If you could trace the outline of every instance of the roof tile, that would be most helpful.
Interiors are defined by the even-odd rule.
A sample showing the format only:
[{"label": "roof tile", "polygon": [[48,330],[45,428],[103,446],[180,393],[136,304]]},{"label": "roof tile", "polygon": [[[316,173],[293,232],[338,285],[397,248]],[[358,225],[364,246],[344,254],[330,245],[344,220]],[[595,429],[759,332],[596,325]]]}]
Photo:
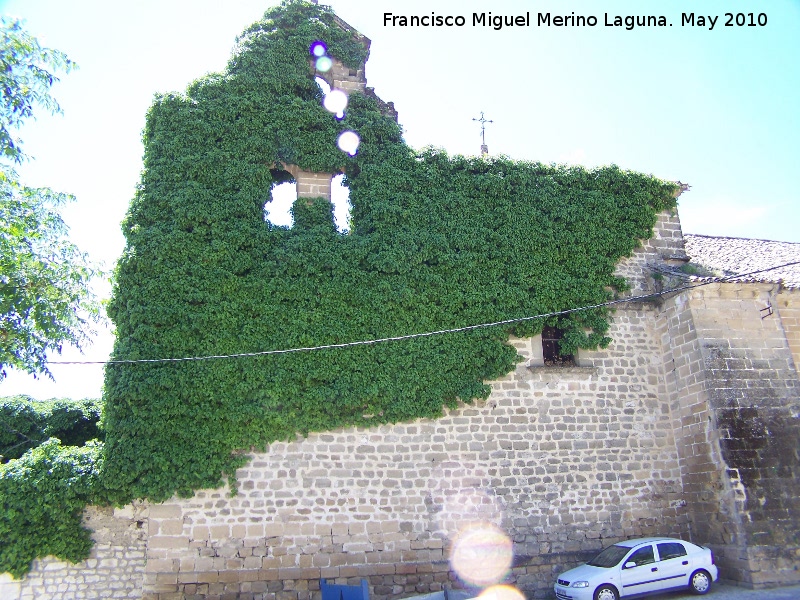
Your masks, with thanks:
[{"label": "roof tile", "polygon": [[692,263],[698,264],[715,271],[721,271],[723,276],[749,273],[792,262],[799,263],[793,265],[765,271],[748,276],[738,281],[781,283],[788,288],[800,288],[800,243],[784,242],[755,239],[684,234],[686,252]]}]

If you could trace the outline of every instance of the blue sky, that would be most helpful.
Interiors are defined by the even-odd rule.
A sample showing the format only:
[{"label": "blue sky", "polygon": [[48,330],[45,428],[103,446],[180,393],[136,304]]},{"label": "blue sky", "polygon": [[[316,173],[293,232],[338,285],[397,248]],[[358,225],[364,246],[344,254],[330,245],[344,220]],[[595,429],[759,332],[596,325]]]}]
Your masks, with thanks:
[{"label": "blue sky", "polygon": [[[685,232],[800,242],[800,197],[796,185],[800,163],[800,0],[757,2],[689,0],[668,1],[575,0],[510,1],[329,0],[336,13],[373,41],[366,76],[381,98],[395,103],[408,142],[413,146],[439,145],[452,154],[478,154],[481,128],[473,120],[483,111],[489,120],[485,135],[490,152],[524,160],[591,165],[611,164],[691,184],[691,191],[680,198],[679,210]],[[125,245],[119,226],[138,180],[142,157],[141,134],[145,113],[155,92],[182,91],[193,79],[224,68],[237,34],[275,3],[270,0],[159,0],[126,4],[96,0],[0,0],[2,15],[20,17],[44,45],[65,51],[80,66],[53,89],[66,114],[53,117],[41,114],[21,131],[26,151],[36,159],[18,169],[27,185],[46,185],[78,197],[64,212],[76,244],[111,268]],[[56,383],[13,372],[0,386],[0,396],[24,392],[35,397],[97,397],[101,394],[102,370],[99,366],[53,366]],[[393,27],[383,23],[385,14],[465,16],[464,27]],[[105,360],[114,341],[110,331],[103,329],[83,356],[66,348],[62,360]],[[531,14],[532,26],[495,28],[471,24],[473,12],[505,16]],[[537,27],[537,13],[597,17],[596,27]],[[605,27],[606,13],[611,23],[617,15],[663,15],[671,27]],[[752,13],[766,15],[767,26],[725,26],[726,13]],[[683,12],[719,18],[714,26],[681,26]],[[287,207],[278,206],[272,218],[280,220]]]}]

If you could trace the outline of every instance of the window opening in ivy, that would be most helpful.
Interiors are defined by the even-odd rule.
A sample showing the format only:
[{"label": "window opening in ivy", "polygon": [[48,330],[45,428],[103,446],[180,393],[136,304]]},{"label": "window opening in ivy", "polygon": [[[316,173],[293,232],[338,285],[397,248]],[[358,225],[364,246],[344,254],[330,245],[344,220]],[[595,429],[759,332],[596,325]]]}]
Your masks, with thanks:
[{"label": "window opening in ivy", "polygon": [[315,79],[316,82],[321,89],[324,95],[328,94],[331,90],[331,85],[323,78],[319,76],[316,76]]},{"label": "window opening in ivy", "polygon": [[269,222],[277,226],[286,226],[291,227],[293,223],[292,217],[290,212],[293,204],[297,198],[297,189],[296,182],[294,180],[281,183],[274,183],[270,191],[270,197],[267,201],[264,207],[264,220]]},{"label": "window opening in ivy", "polygon": [[339,232],[345,233],[350,230],[351,206],[349,200],[349,189],[344,183],[344,175],[340,174],[333,178],[331,184],[331,201],[333,205],[334,222],[336,227]]},{"label": "window opening in ivy", "polygon": [[544,364],[546,366],[575,366],[574,354],[563,354],[560,349],[560,341],[564,336],[564,330],[555,327],[545,326],[542,331],[542,345]]}]

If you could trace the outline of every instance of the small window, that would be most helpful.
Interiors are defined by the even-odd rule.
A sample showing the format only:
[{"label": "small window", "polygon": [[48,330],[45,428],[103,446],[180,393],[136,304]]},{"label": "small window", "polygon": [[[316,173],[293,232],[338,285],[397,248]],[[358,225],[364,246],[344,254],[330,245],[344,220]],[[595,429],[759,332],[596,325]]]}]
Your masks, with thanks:
[{"label": "small window", "polygon": [[638,566],[650,564],[655,562],[653,547],[652,545],[648,545],[635,551],[625,562],[627,564],[633,561]]},{"label": "small window", "polygon": [[277,226],[291,227],[293,222],[291,211],[292,204],[297,200],[297,186],[296,182],[289,173],[281,169],[277,169],[271,172],[274,180],[270,192],[270,196],[266,201],[263,208],[263,219]]},{"label": "small window", "polygon": [[344,175],[340,174],[333,177],[331,184],[331,199],[334,209],[334,219],[338,232],[345,233],[349,231],[351,224],[351,206],[349,200],[349,188],[344,183]]},{"label": "small window", "polygon": [[657,544],[658,552],[660,560],[666,560],[686,556],[687,552],[682,544],[672,542],[674,543],[661,543]]},{"label": "small window", "polygon": [[542,345],[544,366],[575,366],[574,354],[563,354],[560,349],[560,341],[564,336],[564,330],[555,327],[545,326],[542,331]]},{"label": "small window", "polygon": [[331,85],[323,78],[319,76],[315,76],[315,80],[318,85],[323,93],[323,95],[327,95],[331,90]]}]

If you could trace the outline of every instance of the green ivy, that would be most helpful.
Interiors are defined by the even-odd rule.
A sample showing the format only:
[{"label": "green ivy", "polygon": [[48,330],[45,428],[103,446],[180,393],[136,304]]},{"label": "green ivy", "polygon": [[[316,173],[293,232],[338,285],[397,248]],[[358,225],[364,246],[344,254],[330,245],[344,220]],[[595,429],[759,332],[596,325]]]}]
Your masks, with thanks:
[{"label": "green ivy", "polygon": [[[109,313],[118,328],[114,360],[198,357],[327,345],[461,327],[601,303],[626,286],[613,272],[618,261],[651,235],[657,213],[674,206],[675,185],[613,166],[590,169],[490,158],[451,157],[438,148],[415,151],[404,143],[400,127],[370,97],[354,94],[341,123],[323,108],[307,48],[316,39],[325,40],[330,54],[352,68],[362,65],[367,53],[353,33],[339,26],[329,8],[288,0],[246,31],[225,72],[196,81],[185,92],[158,97],[147,115],[143,176],[123,226],[128,246],[118,265]],[[509,327],[489,328],[388,343],[276,355],[185,362],[118,364],[106,369],[106,450],[103,480],[117,503],[142,496],[157,501],[222,484],[246,459],[246,450],[314,431],[438,417],[444,407],[489,395],[487,381],[508,373],[519,359],[507,335],[532,335],[546,323],[540,320]],[[352,230],[344,234],[335,229],[328,200],[295,202],[293,228],[274,226],[263,218],[272,185],[288,178],[279,163],[294,164],[307,171],[345,172],[352,206]],[[566,330],[563,351],[608,345],[608,310],[598,308],[547,320]],[[336,148],[337,135],[349,128],[362,138],[357,156],[349,157]]]},{"label": "green ivy", "polygon": [[33,559],[50,555],[74,562],[87,558],[92,545],[90,531],[82,526],[83,511],[88,503],[103,503],[105,499],[99,477],[102,455],[100,442],[91,442],[83,447],[61,446],[58,439],[52,438],[26,453],[21,457],[0,466],[0,573],[7,572],[19,578],[29,571]]},{"label": "green ivy", "polygon": [[105,498],[99,477],[102,443],[94,440],[103,438],[103,431],[98,427],[103,405],[99,400],[54,399],[41,401],[24,396],[0,398],[0,454],[2,458],[0,467],[0,571],[20,577],[27,573],[34,558],[50,555],[75,562],[87,557],[92,544],[89,533],[81,524],[83,510],[88,503],[103,503]]},{"label": "green ivy", "polygon": [[102,401],[95,399],[74,400],[66,399],[35,400],[27,396],[0,397],[0,462],[21,457],[26,451],[39,445],[51,437],[59,438],[65,446],[81,446],[91,439],[104,439],[104,433],[99,426],[102,409]]}]

